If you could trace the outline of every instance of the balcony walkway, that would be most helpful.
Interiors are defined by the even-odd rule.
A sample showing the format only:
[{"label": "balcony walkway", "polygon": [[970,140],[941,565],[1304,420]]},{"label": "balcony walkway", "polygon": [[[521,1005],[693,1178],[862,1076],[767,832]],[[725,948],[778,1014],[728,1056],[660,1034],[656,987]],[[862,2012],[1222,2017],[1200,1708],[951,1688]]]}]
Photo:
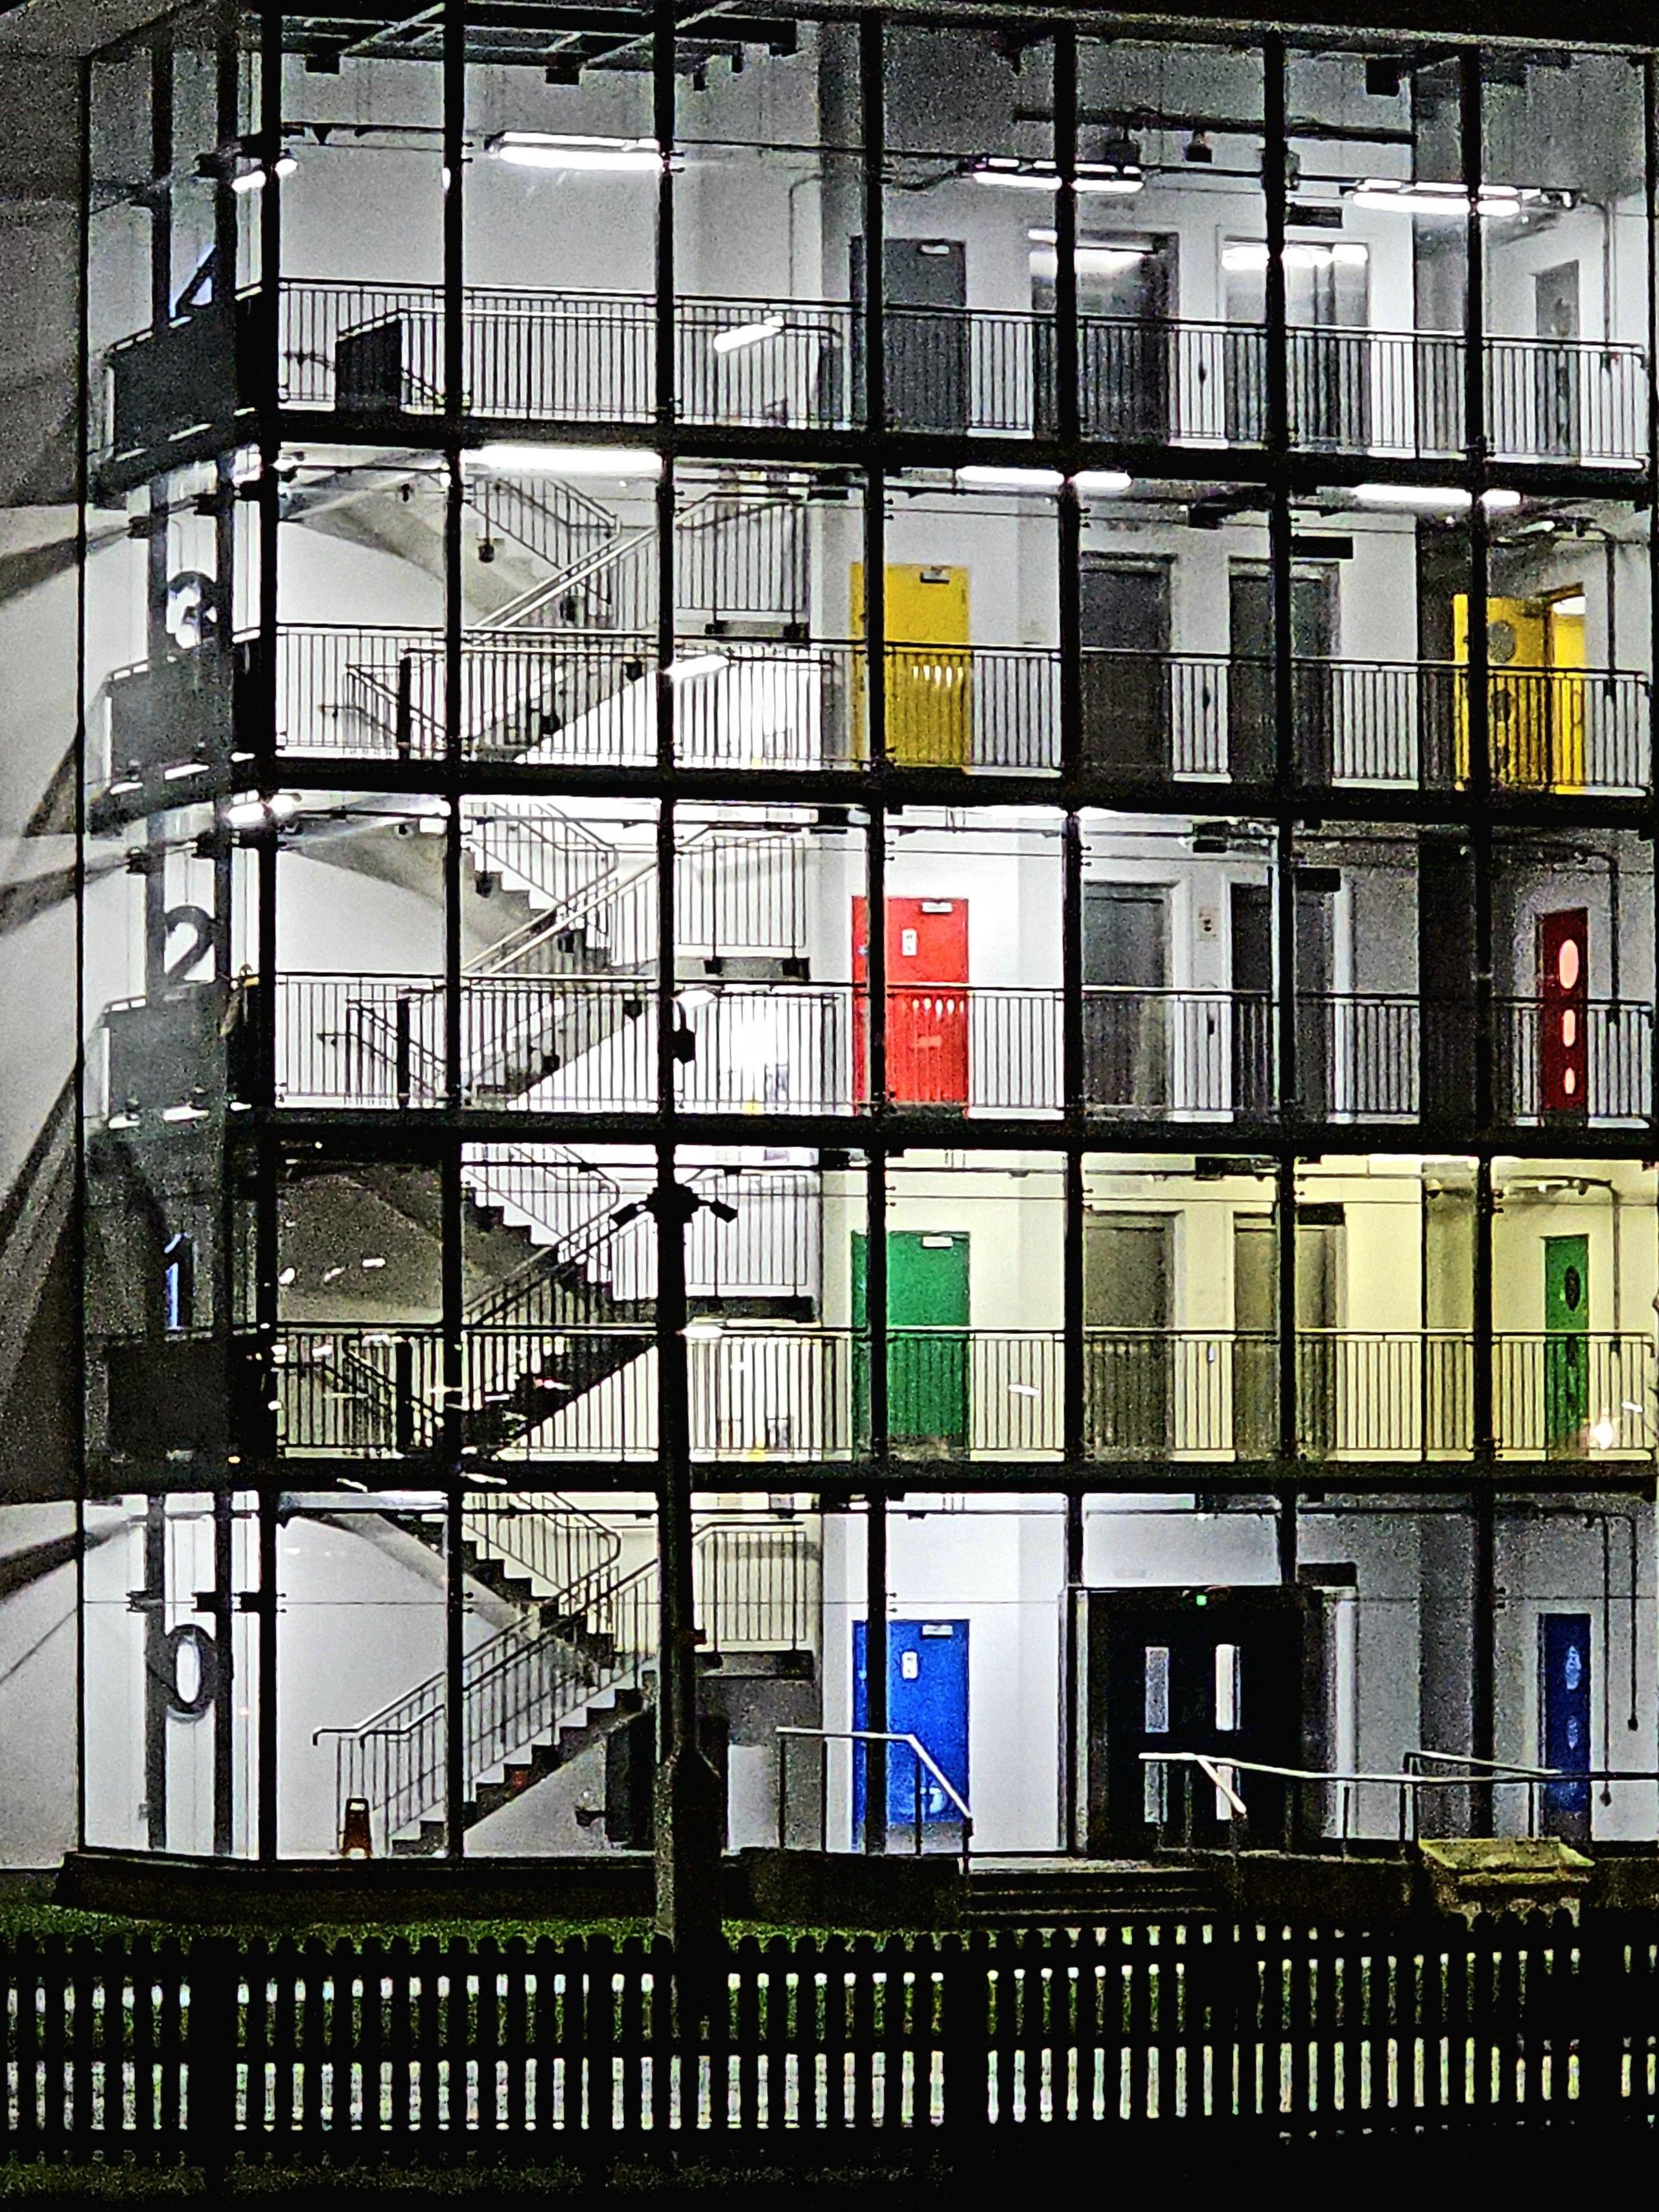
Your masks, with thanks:
[{"label": "balcony walkway", "polygon": [[[110,456],[118,463],[211,422],[238,387],[246,405],[272,363],[280,406],[295,414],[419,423],[444,411],[445,318],[441,288],[287,277],[282,282],[276,332],[268,335],[261,295],[244,294],[232,328],[208,307],[177,317],[159,337],[142,331],[113,347]],[[654,303],[648,295],[469,287],[465,294],[460,405],[480,424],[650,426],[656,415]],[[847,302],[694,296],[677,304],[674,368],[678,419],[689,428],[798,432],[856,431],[861,425],[863,334],[859,312]],[[1078,404],[1085,437],[1107,446],[1207,453],[1261,450],[1268,431],[1269,333],[1257,324],[1079,317]],[[1286,333],[1290,445],[1299,453],[1360,459],[1456,460],[1467,449],[1461,333],[1294,325]],[[893,430],[1042,439],[1057,425],[1054,323],[1041,313],[889,307],[884,314],[889,425]],[[1494,462],[1635,471],[1648,459],[1647,363],[1638,344],[1491,336],[1485,341],[1486,448]]]}]

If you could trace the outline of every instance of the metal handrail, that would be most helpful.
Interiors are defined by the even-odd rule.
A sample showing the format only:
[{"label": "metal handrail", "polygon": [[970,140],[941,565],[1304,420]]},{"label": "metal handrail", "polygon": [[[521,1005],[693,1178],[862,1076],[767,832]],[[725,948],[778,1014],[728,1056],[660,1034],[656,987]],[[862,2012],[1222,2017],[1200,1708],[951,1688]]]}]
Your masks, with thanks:
[{"label": "metal handrail", "polygon": [[[1248,1811],[1238,1795],[1215,1769],[1224,1769],[1228,1777],[1250,1772],[1293,1784],[1335,1786],[1340,1793],[1340,1846],[1346,1851],[1353,1789],[1360,1785],[1390,1786],[1399,1792],[1398,1842],[1419,1841],[1418,1807],[1421,1791],[1498,1785],[1505,1782],[1526,1784],[1528,1795],[1528,1836],[1536,1835],[1540,1787],[1557,1784],[1659,1783],[1659,1770],[1560,1770],[1418,1747],[1404,1754],[1404,1771],[1304,1769],[1218,1753],[1188,1751],[1142,1751],[1138,1757],[1142,1766],[1198,1768],[1226,1799],[1230,1846],[1237,1852],[1239,1826],[1248,1826]],[[1477,1771],[1426,1774],[1414,1764],[1425,1759]],[[1164,1822],[1158,1821],[1161,1846]]]},{"label": "metal handrail", "polygon": [[833,1729],[782,1725],[774,1730],[779,1741],[778,1841],[780,1850],[786,1847],[787,1802],[787,1742],[797,1737],[820,1742],[821,1848],[827,1850],[828,1790],[823,1784],[828,1743],[836,1741],[905,1745],[917,1759],[914,1818],[915,1852],[919,1857],[922,1852],[921,1772],[924,1765],[957,1813],[961,1834],[961,1850],[964,1874],[968,1871],[973,1826],[972,1810],[915,1733],[857,1729]]}]

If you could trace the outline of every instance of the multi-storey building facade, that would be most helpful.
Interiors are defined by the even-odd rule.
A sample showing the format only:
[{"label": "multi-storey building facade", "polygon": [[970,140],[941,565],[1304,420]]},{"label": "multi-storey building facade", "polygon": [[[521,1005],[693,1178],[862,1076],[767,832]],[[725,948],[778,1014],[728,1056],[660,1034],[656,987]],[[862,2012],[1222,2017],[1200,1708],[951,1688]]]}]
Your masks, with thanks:
[{"label": "multi-storey building facade", "polygon": [[[1323,1771],[1394,1773],[1419,1747],[1551,1766],[1550,1823],[1609,1840],[1651,1826],[1655,1785],[1578,1778],[1653,1769],[1656,1331],[1654,731],[1654,58],[1623,52],[1138,29],[1120,21],[451,4],[416,16],[189,11],[99,57],[88,73],[84,558],[85,1838],[90,1845],[297,1858],[362,1846],[500,1856],[641,1841],[653,1734],[720,1769],[729,1840],[884,1838],[849,1730],[919,1735],[943,1778],[891,1754],[889,1817],[994,1850],[1140,1854],[1177,1812],[1143,1753],[1182,1748]],[[1397,1796],[1383,1783],[1313,1796],[1312,1825],[1394,1833]],[[809,1732],[781,1808],[780,1727]],[[1280,1808],[1243,1774],[1260,1832]]]}]

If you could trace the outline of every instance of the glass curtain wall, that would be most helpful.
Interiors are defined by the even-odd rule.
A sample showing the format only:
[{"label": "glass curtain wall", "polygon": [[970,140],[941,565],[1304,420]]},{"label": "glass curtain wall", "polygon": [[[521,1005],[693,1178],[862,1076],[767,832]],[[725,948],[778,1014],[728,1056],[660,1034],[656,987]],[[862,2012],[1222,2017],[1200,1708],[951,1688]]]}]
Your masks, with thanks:
[{"label": "glass curtain wall", "polygon": [[[1645,1460],[1655,1062],[1650,371],[1650,71],[1621,58],[1092,38],[845,15],[696,27],[659,51],[641,23],[522,26],[453,1],[413,39],[296,17],[181,14],[90,64],[84,874],[88,1502],[118,1534],[88,1576],[88,1757],[102,1686],[142,1708],[119,1773],[88,1790],[88,1841],[252,1853],[529,1850],[648,1842],[659,1583],[769,1686],[750,1706],[702,1697],[738,1838],[763,1832],[779,1724],[878,1726],[893,1686],[851,1638],[897,1588],[946,1607],[927,1520],[889,1552],[904,1498],[996,1495],[966,1547],[1031,1496],[1030,1571],[1059,1607],[1119,1496],[1262,1498],[1276,1575],[1295,1584],[1298,1489],[1453,1494],[1490,1591],[1495,1486],[1623,1480]],[[394,1625],[360,1683],[329,1680],[368,1603]],[[1076,1645],[1030,1659],[1063,1738]],[[599,1648],[629,1655],[603,1723],[576,1698]],[[878,1840],[879,1799],[849,1772],[835,1823]],[[583,1728],[584,1771],[551,1783],[559,1721]],[[1471,1711],[1490,1740],[1494,1679],[1476,1634]],[[1083,1834],[1066,1742],[1054,1833]],[[375,1762],[407,1726],[419,1780]],[[118,1559],[140,1626],[117,1633]],[[167,1709],[143,1686],[167,1644]]]}]

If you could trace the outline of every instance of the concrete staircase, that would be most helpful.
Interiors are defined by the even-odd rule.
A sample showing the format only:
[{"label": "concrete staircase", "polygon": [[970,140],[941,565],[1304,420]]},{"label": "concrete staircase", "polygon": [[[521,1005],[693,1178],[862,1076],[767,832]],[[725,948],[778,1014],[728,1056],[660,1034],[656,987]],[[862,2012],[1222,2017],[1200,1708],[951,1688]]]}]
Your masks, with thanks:
[{"label": "concrete staircase", "polygon": [[975,1861],[970,1866],[963,1914],[970,1925],[1078,1928],[1141,1911],[1160,1917],[1172,1911],[1225,1911],[1226,1892],[1218,1871],[1206,1865],[1179,1862],[1081,1861],[1058,1857]]},{"label": "concrete staircase", "polygon": [[[653,1558],[633,1569],[530,1605],[525,1615],[467,1653],[462,1671],[465,1787],[460,1817],[467,1827],[482,1821],[596,1747],[649,1707],[654,1698],[659,1616],[659,1565]],[[447,1680],[440,1672],[355,1729],[339,1732],[341,1812],[349,1797],[366,1798],[377,1833],[392,1856],[428,1856],[443,1846]],[[700,1534],[695,1550],[698,1613],[715,1647],[700,1656],[704,1668],[720,1668],[721,1600],[733,1607],[738,1643],[754,1663],[758,1623],[767,1664],[794,1674],[811,1668],[810,1622],[794,1607],[774,1620],[766,1613],[768,1565],[757,1557],[754,1569],[763,1579],[748,1590],[733,1579],[733,1554],[708,1550],[729,1534],[717,1526]]]}]

